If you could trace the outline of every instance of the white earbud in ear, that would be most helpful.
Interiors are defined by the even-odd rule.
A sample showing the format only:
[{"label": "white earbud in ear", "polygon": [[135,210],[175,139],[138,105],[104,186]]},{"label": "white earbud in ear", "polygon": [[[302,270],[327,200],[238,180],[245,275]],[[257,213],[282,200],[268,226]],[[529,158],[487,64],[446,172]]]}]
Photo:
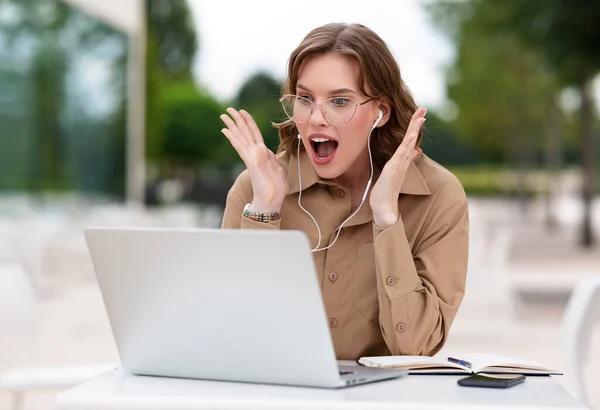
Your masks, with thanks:
[{"label": "white earbud in ear", "polygon": [[379,114],[377,118],[372,127],[372,129],[374,129],[382,118],[383,116],[383,112],[380,108],[379,113]]},{"label": "white earbud in ear", "polygon": [[301,140],[301,138],[300,134],[298,134],[297,139],[300,140]]}]

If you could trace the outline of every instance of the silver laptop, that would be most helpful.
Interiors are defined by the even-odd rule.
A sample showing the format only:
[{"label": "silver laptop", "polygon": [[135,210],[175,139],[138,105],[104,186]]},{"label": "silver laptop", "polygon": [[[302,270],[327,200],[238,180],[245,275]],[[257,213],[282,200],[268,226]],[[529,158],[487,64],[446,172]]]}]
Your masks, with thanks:
[{"label": "silver laptop", "polygon": [[392,378],[407,374],[404,370],[375,369],[359,366],[342,366],[337,362],[308,240],[304,233],[295,231],[141,228],[94,228],[87,228],[85,234],[95,271],[124,369],[131,374],[335,388]]}]

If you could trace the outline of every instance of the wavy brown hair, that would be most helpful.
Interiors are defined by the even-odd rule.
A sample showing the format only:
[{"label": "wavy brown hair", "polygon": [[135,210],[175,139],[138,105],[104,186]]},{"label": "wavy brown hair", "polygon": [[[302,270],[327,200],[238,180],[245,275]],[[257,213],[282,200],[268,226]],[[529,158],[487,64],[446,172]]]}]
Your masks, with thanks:
[{"label": "wavy brown hair", "polygon": [[[372,30],[360,24],[331,23],[311,30],[289,57],[287,78],[282,89],[282,94],[295,94],[300,69],[303,63],[315,56],[326,54],[342,55],[357,62],[359,66],[359,86],[362,93],[368,97],[386,98],[390,104],[391,111],[389,120],[385,125],[374,130],[372,136],[372,148],[374,164],[380,171],[400,145],[408,128],[412,115],[418,108],[408,88],[401,77],[399,66],[385,42]],[[295,155],[299,144],[297,137],[298,131],[292,120],[274,124],[279,130],[280,143],[277,152],[285,151]],[[417,144],[422,140],[423,128],[422,127]],[[372,93],[367,93],[367,85]]]}]

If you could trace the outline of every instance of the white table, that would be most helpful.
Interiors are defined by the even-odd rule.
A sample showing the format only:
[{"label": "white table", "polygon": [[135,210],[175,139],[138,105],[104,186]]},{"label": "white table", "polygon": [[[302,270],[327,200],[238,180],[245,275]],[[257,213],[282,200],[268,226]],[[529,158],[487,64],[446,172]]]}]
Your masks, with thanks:
[{"label": "white table", "polygon": [[127,375],[120,369],[113,369],[61,394],[58,398],[58,409],[63,410],[151,410],[155,409],[168,410],[208,409],[215,410],[318,410],[365,409],[373,410],[408,409],[502,409],[584,409],[585,407],[574,398],[551,377],[528,377],[524,383],[508,389],[470,388],[457,386],[456,380],[462,376],[411,375],[392,380],[335,390],[239,383],[137,376]]}]

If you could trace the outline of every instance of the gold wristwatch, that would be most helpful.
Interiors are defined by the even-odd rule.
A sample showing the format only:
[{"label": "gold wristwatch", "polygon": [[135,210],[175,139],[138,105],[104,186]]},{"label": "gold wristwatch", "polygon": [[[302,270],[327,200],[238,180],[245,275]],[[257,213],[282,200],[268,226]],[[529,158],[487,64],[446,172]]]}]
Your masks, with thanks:
[{"label": "gold wristwatch", "polygon": [[251,202],[245,205],[243,212],[243,216],[255,221],[266,223],[279,220],[280,218],[280,213],[266,213],[250,211],[249,208],[251,206]]}]

